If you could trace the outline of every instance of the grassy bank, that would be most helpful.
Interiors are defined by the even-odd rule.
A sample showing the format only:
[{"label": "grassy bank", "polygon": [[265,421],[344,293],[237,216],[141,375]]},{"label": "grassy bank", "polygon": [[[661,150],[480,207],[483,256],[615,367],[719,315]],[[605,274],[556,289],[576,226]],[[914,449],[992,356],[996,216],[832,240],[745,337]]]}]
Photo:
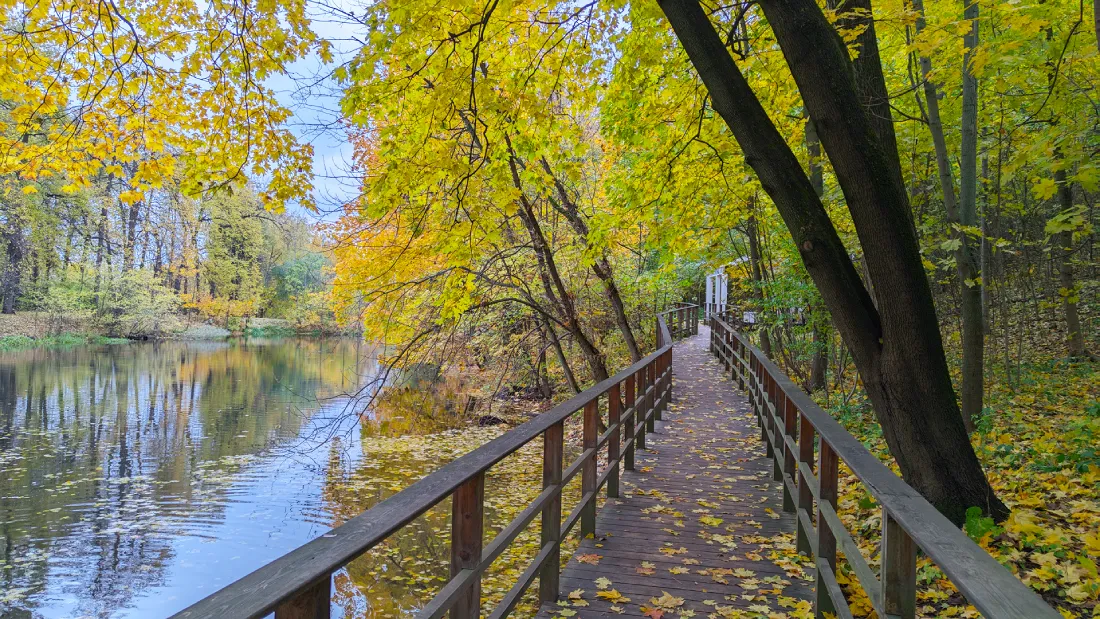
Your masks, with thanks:
[{"label": "grassy bank", "polygon": [[123,338],[116,338],[99,335],[71,333],[61,333],[63,334],[38,337],[30,337],[22,335],[13,335],[0,337],[0,351],[14,351],[38,348],[57,348],[84,345],[99,345],[122,344],[130,341]]}]

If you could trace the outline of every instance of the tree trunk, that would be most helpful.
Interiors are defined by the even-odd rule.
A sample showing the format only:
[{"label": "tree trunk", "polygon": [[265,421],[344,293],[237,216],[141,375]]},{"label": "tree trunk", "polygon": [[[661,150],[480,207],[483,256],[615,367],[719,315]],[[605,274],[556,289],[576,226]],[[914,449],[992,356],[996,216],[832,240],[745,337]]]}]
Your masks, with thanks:
[{"label": "tree trunk", "polygon": [[[826,344],[826,325],[822,325],[821,309],[815,305],[809,313],[812,324],[813,346],[810,376],[805,388],[810,394],[823,388],[825,384],[825,375],[828,361]],[[821,161],[821,154],[820,141],[813,123],[812,119],[807,119],[805,134],[807,149],[810,158],[809,167],[809,180],[819,198],[823,197],[824,193],[823,168]]]},{"label": "tree trunk", "polygon": [[556,332],[552,325],[546,317],[539,315],[544,329],[550,340],[569,386],[575,393],[580,393],[581,389],[569,364]]},{"label": "tree trunk", "polygon": [[22,264],[23,252],[22,223],[16,215],[10,215],[4,226],[3,233],[6,257],[4,270],[0,278],[0,313],[11,315],[16,313],[15,303],[19,294],[20,276],[20,271]]},{"label": "tree trunk", "polygon": [[[1077,305],[1079,290],[1075,282],[1072,262],[1073,244],[1071,231],[1057,233],[1053,240],[1055,244],[1052,251],[1057,261],[1060,287],[1059,293],[1063,301],[1063,309],[1067,332],[1067,350],[1069,357],[1077,359],[1091,358],[1091,354],[1086,350]],[[1055,172],[1055,179],[1058,184],[1062,211],[1065,212],[1073,208],[1073,196],[1072,187],[1063,168]]]},{"label": "tree trunk", "polygon": [[754,214],[755,208],[755,196],[750,199],[750,214],[746,226],[749,243],[751,272],[754,285],[754,295],[758,302],[758,307],[756,323],[760,332],[761,349],[765,355],[772,357],[773,353],[768,324],[764,317],[765,313],[763,305],[764,296],[763,289],[763,271],[762,260],[757,219]]},{"label": "tree trunk", "polygon": [[[978,270],[978,261],[974,247],[967,233],[961,232],[959,236],[965,240],[961,247],[963,262],[960,266],[962,327],[962,374],[961,397],[962,415],[968,431],[975,430],[975,420],[982,412],[984,396],[984,339],[985,329],[982,311],[983,274]],[[978,225],[976,202],[977,188],[977,151],[978,83],[972,69],[973,54],[978,44],[978,0],[964,0],[964,19],[970,20],[970,30],[964,38],[966,50],[963,57],[960,172],[960,194],[959,219],[962,226],[972,228]]]},{"label": "tree trunk", "polygon": [[[600,256],[595,259],[591,267],[594,273],[603,285],[605,294],[612,308],[618,328],[627,346],[632,362],[640,361],[642,355],[627,316],[624,303],[614,279],[613,270],[605,252],[601,252]],[[569,195],[564,185],[553,173],[547,161],[544,157],[541,162],[544,169],[553,179],[560,204],[555,204],[557,210],[565,216],[583,243],[587,246],[588,240],[588,227],[576,204]]]},{"label": "tree trunk", "polygon": [[695,0],[658,0],[676,34],[709,91],[716,111],[723,117],[782,216],[810,273],[854,358],[890,448],[906,480],[952,521],[962,523],[968,507],[976,506],[1000,519],[1009,513],[989,485],[969,441],[950,380],[931,293],[922,264],[905,192],[890,164],[898,152],[886,153],[859,101],[852,66],[842,41],[813,0],[761,0],[765,16],[773,29],[846,198],[879,298],[877,312],[826,212],[799,163],[733,61],[704,11]]},{"label": "tree trunk", "polygon": [[511,145],[510,139],[505,137],[510,152],[509,164],[513,179],[513,183],[519,192],[517,214],[528,232],[537,261],[546,299],[558,312],[566,329],[578,344],[589,366],[593,381],[599,383],[609,377],[603,355],[585,334],[571,295],[562,280],[551,250],[542,231],[530,202],[525,194],[519,174],[517,159]]},{"label": "tree trunk", "polygon": [[[951,233],[957,245],[954,251],[960,290],[960,298],[962,365],[961,399],[963,419],[968,431],[972,431],[975,417],[981,412],[983,399],[984,331],[981,316],[981,288],[973,261],[969,237],[957,225],[974,225],[967,222],[968,215],[973,212],[976,188],[975,168],[976,160],[977,83],[967,69],[969,58],[969,51],[964,58],[963,97],[961,180],[962,205],[957,204],[950,160],[938,103],[938,88],[929,78],[931,67],[930,58],[923,56],[919,58],[927,109],[928,123],[935,151],[938,174],[948,222],[952,229]],[[913,6],[917,13],[915,31],[919,35],[925,27],[923,0],[913,0]],[[967,46],[976,44],[976,31],[967,36]]]}]

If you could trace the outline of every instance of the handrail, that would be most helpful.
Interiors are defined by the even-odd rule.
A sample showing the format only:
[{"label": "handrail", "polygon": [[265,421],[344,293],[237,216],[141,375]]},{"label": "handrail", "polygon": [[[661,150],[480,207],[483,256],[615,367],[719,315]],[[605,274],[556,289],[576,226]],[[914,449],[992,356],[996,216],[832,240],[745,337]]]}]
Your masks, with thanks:
[{"label": "handrail", "polygon": [[[773,478],[783,482],[783,511],[797,513],[797,551],[813,554],[817,568],[816,589],[817,617],[823,611],[850,618],[851,614],[835,576],[837,542],[879,617],[913,618],[916,613],[916,549],[922,549],[955,586],[984,616],[994,619],[1056,619],[1061,616],[865,448],[863,444],[821,408],[758,349],[722,319],[712,315],[710,349],[747,394],[761,428],[768,456],[774,458]],[[836,513],[838,462],[842,460],[881,505],[883,525],[880,574],[876,576]],[[819,437],[816,476],[814,470],[815,434]],[[816,500],[816,528],[812,517]]]},{"label": "handrail", "polygon": [[[657,316],[657,350],[626,369],[451,462],[338,527],[271,562],[172,616],[177,619],[261,618],[274,611],[277,619],[329,618],[332,574],[447,498],[452,496],[451,579],[419,613],[423,619],[438,617],[449,611],[453,619],[476,619],[481,613],[480,579],[485,571],[538,514],[542,518],[540,551],[491,616],[506,617],[537,575],[540,581],[540,601],[553,603],[558,597],[561,541],[579,521],[581,537],[595,532],[596,496],[605,485],[608,497],[618,497],[620,464],[632,471],[635,449],[645,447],[645,432],[652,432],[672,397],[672,344],[676,335],[669,330],[663,312]],[[495,464],[542,435],[543,439],[543,492],[485,546],[483,538],[484,474]],[[563,471],[564,421],[583,410],[583,453]],[[562,489],[578,471],[582,477],[582,499],[563,524],[561,520]],[[607,394],[608,430],[598,436],[600,399]],[[606,470],[598,475],[597,455],[606,444]]]},{"label": "handrail", "polygon": [[658,316],[664,318],[670,332],[674,337],[679,338],[688,335],[693,335],[698,333],[699,320],[699,306],[695,304],[683,302],[676,302],[676,307],[659,313]]}]

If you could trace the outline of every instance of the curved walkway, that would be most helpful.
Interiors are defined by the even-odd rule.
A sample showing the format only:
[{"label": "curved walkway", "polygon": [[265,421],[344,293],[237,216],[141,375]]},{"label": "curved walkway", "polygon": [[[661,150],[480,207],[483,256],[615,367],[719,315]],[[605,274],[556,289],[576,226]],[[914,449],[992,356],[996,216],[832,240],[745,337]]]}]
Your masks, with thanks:
[{"label": "curved walkway", "polygon": [[584,539],[561,576],[559,606],[543,606],[539,617],[588,617],[647,616],[651,619],[713,615],[719,617],[810,617],[813,571],[802,566],[794,549],[795,515],[782,513],[781,484],[772,480],[772,460],[766,456],[758,425],[746,399],[708,351],[709,329],[700,325],[700,333],[675,345],[673,401],[653,434],[647,437],[648,450],[637,453],[636,472],[622,472],[622,498],[610,500],[599,512],[595,538]]}]

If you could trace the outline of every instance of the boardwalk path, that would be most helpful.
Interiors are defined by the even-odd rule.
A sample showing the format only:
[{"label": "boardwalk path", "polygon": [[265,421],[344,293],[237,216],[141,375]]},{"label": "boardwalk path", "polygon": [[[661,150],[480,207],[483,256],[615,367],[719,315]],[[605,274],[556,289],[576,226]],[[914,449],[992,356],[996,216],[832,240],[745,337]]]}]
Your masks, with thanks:
[{"label": "boardwalk path", "polygon": [[585,539],[561,576],[561,600],[570,602],[567,609],[544,606],[539,616],[594,617],[638,616],[699,617],[715,614],[720,617],[809,616],[812,570],[802,570],[793,561],[794,515],[782,513],[780,483],[772,481],[772,462],[766,455],[760,432],[747,402],[707,349],[710,331],[700,326],[700,334],[678,343],[674,350],[674,401],[655,432],[647,437],[649,450],[638,454],[636,472],[623,472],[623,498],[609,501],[599,512],[596,539]]}]

